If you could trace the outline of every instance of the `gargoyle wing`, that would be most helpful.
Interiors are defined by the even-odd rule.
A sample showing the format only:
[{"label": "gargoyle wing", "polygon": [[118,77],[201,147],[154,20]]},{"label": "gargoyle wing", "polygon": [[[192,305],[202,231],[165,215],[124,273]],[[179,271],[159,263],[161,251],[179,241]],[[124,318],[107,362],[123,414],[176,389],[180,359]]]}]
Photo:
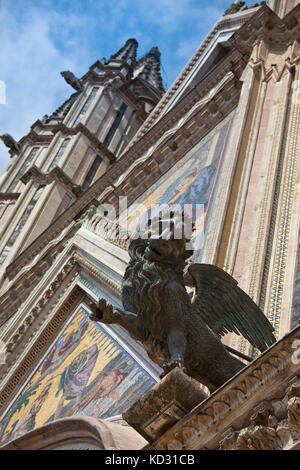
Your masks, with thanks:
[{"label": "gargoyle wing", "polygon": [[196,282],[197,294],[193,304],[194,311],[200,315],[202,319],[214,333],[221,337],[223,335],[229,332],[233,332],[237,334],[241,334],[255,347],[262,351],[266,349],[273,344],[276,340],[273,334],[274,329],[261,310],[249,296],[239,287],[237,282],[234,278],[224,271],[216,266],[207,264],[192,264],[187,270]]}]

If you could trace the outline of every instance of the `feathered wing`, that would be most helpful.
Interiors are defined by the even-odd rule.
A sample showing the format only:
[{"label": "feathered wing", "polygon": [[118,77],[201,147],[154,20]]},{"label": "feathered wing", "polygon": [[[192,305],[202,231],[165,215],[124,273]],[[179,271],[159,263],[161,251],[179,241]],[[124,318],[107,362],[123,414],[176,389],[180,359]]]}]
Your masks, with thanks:
[{"label": "feathered wing", "polygon": [[197,294],[193,304],[194,311],[199,314],[208,327],[219,336],[221,336],[229,332],[240,334],[246,339],[255,347],[262,351],[266,349],[273,344],[276,340],[273,334],[274,328],[257,305],[238,285],[237,281],[224,271],[216,266],[207,264],[193,264],[187,270],[195,280],[197,288]]}]

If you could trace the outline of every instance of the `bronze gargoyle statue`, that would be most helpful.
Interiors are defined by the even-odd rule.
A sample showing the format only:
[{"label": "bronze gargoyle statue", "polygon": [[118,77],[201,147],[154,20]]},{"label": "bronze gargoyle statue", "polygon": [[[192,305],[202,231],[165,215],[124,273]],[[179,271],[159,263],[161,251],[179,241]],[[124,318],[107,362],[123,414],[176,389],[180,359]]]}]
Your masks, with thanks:
[{"label": "bronze gargoyle statue", "polygon": [[90,319],[108,324],[118,323],[126,329],[134,339],[142,342],[150,358],[162,368],[165,374],[174,367],[179,366],[189,375],[208,387],[211,392],[217,389],[246,365],[230,354],[221,342],[220,337],[228,332],[240,333],[255,347],[262,351],[274,343],[273,328],[260,309],[248,295],[238,287],[237,282],[227,273],[214,265],[204,264],[191,264],[187,271],[195,282],[196,294],[192,302],[182,279],[186,262],[193,252],[186,249],[187,239],[175,239],[172,235],[169,239],[155,238],[144,239],[140,238],[132,240],[129,246],[130,261],[124,275],[122,289],[122,301],[124,310],[111,306],[103,298],[96,304],[91,304],[92,314]]}]

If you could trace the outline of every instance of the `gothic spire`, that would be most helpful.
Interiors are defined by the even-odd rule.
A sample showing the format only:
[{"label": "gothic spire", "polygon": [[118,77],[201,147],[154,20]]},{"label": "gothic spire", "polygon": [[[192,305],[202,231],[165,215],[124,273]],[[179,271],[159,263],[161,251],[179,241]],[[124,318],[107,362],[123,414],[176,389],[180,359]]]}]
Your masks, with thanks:
[{"label": "gothic spire", "polygon": [[162,94],[164,93],[164,89],[160,72],[160,65],[161,67],[160,57],[161,55],[159,49],[156,47],[152,47],[152,49],[144,56],[138,60],[135,66],[134,72],[134,76],[143,79],[151,85],[156,89]]},{"label": "gothic spire", "polygon": [[118,61],[127,62],[128,65],[134,65],[136,60],[136,53],[138,45],[138,43],[135,38],[131,38],[126,41],[126,42],[124,46],[116,53],[111,56],[107,63],[108,63],[112,61]]}]

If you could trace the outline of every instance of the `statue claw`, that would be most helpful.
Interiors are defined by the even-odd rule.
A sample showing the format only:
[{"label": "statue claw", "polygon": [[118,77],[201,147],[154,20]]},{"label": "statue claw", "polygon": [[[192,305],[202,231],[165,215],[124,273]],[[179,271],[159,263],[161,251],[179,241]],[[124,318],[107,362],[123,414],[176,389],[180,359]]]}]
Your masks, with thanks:
[{"label": "statue claw", "polygon": [[94,321],[99,321],[103,323],[110,322],[112,319],[113,313],[113,309],[112,305],[108,304],[107,303],[105,299],[100,299],[96,305],[96,303],[90,304],[90,307],[92,311],[92,314],[90,315],[90,319]]},{"label": "statue claw", "polygon": [[160,377],[161,378],[162,378],[166,375],[172,370],[177,367],[178,367],[184,372],[185,372],[185,368],[183,364],[183,360],[180,358],[172,360],[171,360],[167,362],[163,365],[163,372]]}]

